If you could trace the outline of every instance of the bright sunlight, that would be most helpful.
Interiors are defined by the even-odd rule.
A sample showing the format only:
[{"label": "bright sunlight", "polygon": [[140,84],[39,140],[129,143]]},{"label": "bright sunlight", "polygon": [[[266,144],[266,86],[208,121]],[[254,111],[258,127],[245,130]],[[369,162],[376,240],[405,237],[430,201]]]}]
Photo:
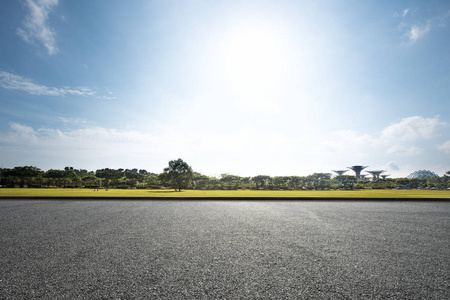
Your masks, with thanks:
[{"label": "bright sunlight", "polygon": [[244,109],[271,110],[275,109],[276,100],[276,96],[282,89],[283,78],[285,77],[288,54],[287,44],[284,40],[283,35],[267,25],[261,24],[248,24],[234,28],[229,33],[227,37],[220,57],[223,65],[222,71],[227,83],[232,91],[238,106]]}]

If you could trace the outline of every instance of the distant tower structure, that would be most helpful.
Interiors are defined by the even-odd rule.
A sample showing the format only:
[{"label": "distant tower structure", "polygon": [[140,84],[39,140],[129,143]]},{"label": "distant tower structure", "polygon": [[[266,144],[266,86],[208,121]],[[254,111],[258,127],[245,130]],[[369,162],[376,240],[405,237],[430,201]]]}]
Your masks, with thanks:
[{"label": "distant tower structure", "polygon": [[361,174],[360,177],[360,179],[365,179],[367,175],[368,177],[368,174]]},{"label": "distant tower structure", "polygon": [[382,179],[386,179],[389,175],[390,177],[390,174],[384,174],[386,175],[381,175]]},{"label": "distant tower structure", "polygon": [[375,180],[379,180],[380,178],[380,174],[386,171],[382,170],[378,170],[376,171],[366,171],[369,173],[373,176],[372,180],[375,181]]},{"label": "distant tower structure", "polygon": [[349,170],[331,170],[334,172],[338,174],[338,176],[342,176],[344,173],[348,171]]},{"label": "distant tower structure", "polygon": [[366,166],[362,166],[356,165],[358,166],[347,167],[350,169],[354,171],[357,178],[360,179],[361,177],[361,171],[366,168],[368,167]]}]

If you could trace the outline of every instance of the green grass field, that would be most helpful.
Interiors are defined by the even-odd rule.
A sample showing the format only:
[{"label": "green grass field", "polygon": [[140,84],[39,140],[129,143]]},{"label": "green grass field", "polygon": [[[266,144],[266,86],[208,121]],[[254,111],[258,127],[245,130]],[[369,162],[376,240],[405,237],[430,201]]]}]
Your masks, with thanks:
[{"label": "green grass field", "polygon": [[249,190],[227,191],[219,191],[213,190],[209,191],[189,190],[183,190],[180,192],[172,190],[130,190],[114,189],[94,191],[93,189],[48,189],[18,188],[0,188],[0,196],[25,196],[74,197],[189,197],[196,198],[219,197],[294,197],[355,197],[359,198],[363,197],[372,198],[450,198],[450,190],[367,190],[345,191],[338,190],[336,191],[257,191]]}]

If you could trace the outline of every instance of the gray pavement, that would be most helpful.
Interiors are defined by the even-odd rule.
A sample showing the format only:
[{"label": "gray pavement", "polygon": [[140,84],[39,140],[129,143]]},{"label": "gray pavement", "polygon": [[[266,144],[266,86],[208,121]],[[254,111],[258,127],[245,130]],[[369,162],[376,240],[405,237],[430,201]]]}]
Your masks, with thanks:
[{"label": "gray pavement", "polygon": [[295,299],[450,299],[450,202],[289,201],[149,201],[1,200],[0,205],[0,299]]}]

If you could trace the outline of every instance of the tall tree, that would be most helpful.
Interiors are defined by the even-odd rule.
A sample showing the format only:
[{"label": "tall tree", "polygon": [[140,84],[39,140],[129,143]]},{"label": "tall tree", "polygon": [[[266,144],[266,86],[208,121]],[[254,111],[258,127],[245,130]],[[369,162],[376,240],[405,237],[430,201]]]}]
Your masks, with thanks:
[{"label": "tall tree", "polygon": [[446,183],[447,188],[450,188],[450,171],[447,171],[443,176],[443,183],[444,187]]},{"label": "tall tree", "polygon": [[185,162],[180,158],[176,160],[169,161],[169,166],[163,170],[165,175],[166,173],[170,186],[177,190],[181,191],[181,189],[189,187],[193,177],[193,171],[191,167]]}]

